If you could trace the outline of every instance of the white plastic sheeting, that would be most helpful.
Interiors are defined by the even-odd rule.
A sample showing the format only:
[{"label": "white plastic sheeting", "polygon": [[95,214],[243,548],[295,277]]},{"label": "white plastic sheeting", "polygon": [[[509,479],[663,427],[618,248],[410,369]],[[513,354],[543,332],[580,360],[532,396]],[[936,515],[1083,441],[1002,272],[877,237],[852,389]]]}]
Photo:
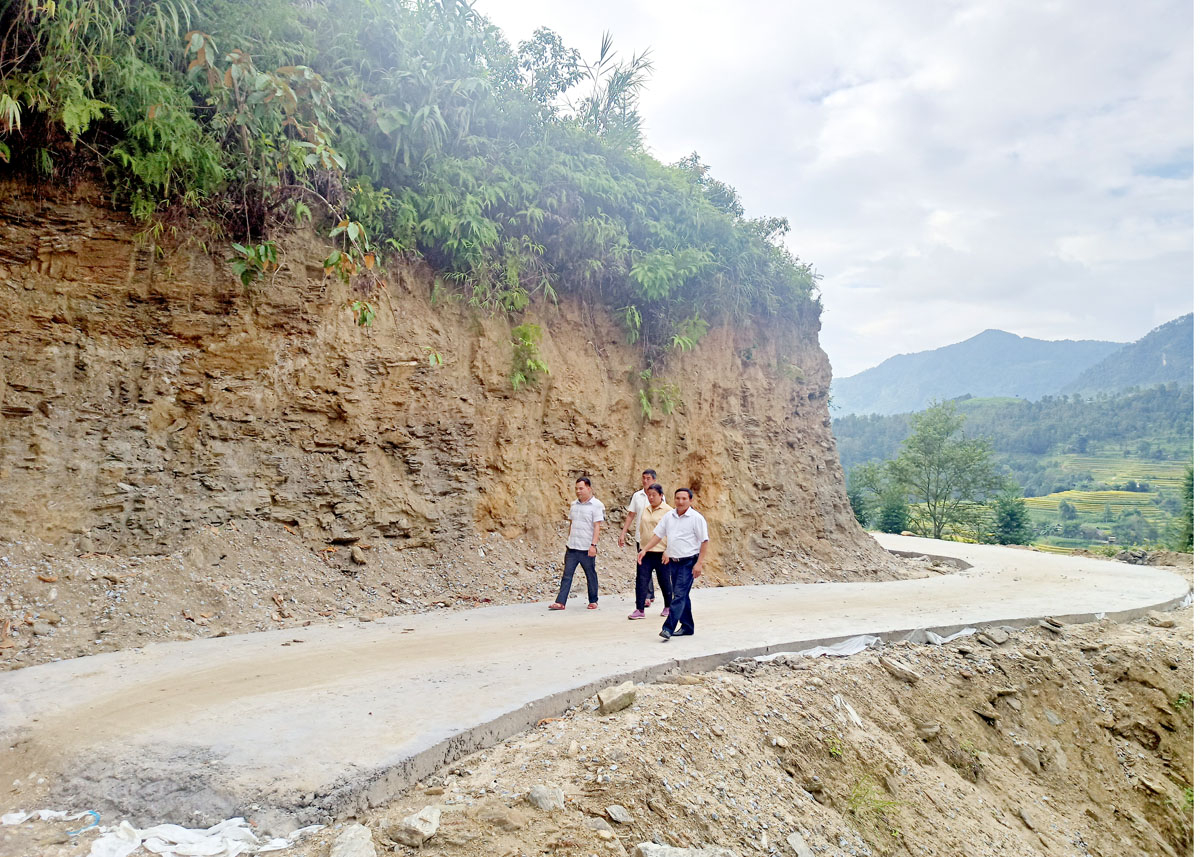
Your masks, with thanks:
[{"label": "white plastic sheeting", "polygon": [[[140,849],[164,857],[236,857],[268,853],[290,847],[302,836],[320,829],[322,824],[298,829],[285,838],[274,838],[264,842],[252,831],[244,818],[227,819],[207,829],[190,829],[169,823],[139,830],[124,820],[119,825],[100,828],[100,835],[92,844],[88,857],[127,857]],[[0,824],[15,825],[35,817],[41,820],[76,820],[91,813],[87,811],[70,814],[64,811],[46,809],[29,812],[14,812],[0,816]]]},{"label": "white plastic sheeting", "polygon": [[[843,640],[831,646],[819,646],[796,652],[779,652],[758,656],[754,659],[763,662],[771,661],[782,657],[795,656],[816,658],[821,657],[845,657],[854,655],[881,643],[881,637],[867,635],[860,635]],[[944,637],[933,631],[924,629],[911,632],[904,638],[913,642],[921,642],[940,646],[957,639],[977,633],[977,629],[973,627],[966,627],[950,635]]]}]

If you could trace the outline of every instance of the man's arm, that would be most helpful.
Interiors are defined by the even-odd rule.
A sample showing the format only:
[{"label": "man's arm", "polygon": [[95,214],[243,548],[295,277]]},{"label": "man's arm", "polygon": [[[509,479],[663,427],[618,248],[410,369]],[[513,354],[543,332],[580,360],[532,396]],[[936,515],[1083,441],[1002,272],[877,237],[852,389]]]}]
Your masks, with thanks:
[{"label": "man's arm", "polygon": [[693,579],[701,577],[702,572],[701,567],[704,562],[709,543],[707,539],[701,544],[697,561],[693,567]]},{"label": "man's arm", "polygon": [[589,556],[594,557],[597,555],[597,546],[599,538],[599,535],[602,523],[599,519],[593,523],[593,529],[592,542],[589,548],[588,553]]},{"label": "man's arm", "polygon": [[622,530],[618,540],[619,547],[625,547],[625,539],[631,524],[634,518],[634,511],[627,511],[627,513]]}]

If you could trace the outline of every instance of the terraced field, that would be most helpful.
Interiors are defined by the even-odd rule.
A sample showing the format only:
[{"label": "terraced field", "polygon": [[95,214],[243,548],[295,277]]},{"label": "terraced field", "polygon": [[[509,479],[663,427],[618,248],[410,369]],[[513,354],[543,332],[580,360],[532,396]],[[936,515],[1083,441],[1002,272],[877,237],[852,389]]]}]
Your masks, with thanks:
[{"label": "terraced field", "polygon": [[1149,459],[1065,454],[1060,457],[1061,467],[1067,472],[1090,472],[1096,481],[1111,484],[1122,484],[1132,479],[1138,482],[1148,482],[1157,489],[1179,492],[1189,463],[1182,460],[1165,460],[1157,461]]},{"label": "terraced field", "polygon": [[1081,519],[1093,522],[1100,522],[1106,506],[1110,506],[1113,518],[1119,518],[1124,511],[1138,510],[1146,520],[1155,523],[1164,523],[1169,519],[1154,502],[1155,494],[1144,492],[1114,491],[1086,491],[1073,490],[1060,492],[1040,497],[1026,498],[1024,502],[1031,511],[1037,510],[1057,515],[1060,503],[1065,500],[1075,507]]}]

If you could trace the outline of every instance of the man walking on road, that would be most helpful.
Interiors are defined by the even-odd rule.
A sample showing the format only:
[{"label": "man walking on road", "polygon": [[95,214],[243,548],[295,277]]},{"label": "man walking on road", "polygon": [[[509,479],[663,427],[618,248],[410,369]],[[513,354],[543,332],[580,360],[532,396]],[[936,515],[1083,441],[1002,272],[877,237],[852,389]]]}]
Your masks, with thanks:
[{"label": "man walking on road", "polygon": [[[664,609],[661,615],[666,618],[671,601],[672,584],[663,563],[664,541],[647,550],[642,561],[637,564],[637,574],[635,584],[635,607],[628,619],[645,619],[644,607],[650,604],[653,599],[646,596],[652,591],[654,575],[658,577],[659,585],[664,597]],[[662,486],[655,483],[645,489],[649,504],[641,513],[639,525],[639,543],[649,543],[658,524],[671,510],[664,500]]]},{"label": "man walking on road", "polygon": [[642,561],[647,550],[666,540],[667,566],[672,584],[670,611],[659,635],[669,643],[670,637],[693,635],[695,630],[691,607],[690,592],[695,578],[700,578],[709,540],[706,519],[691,507],[693,497],[691,489],[679,488],[675,493],[675,512],[667,514],[656,526],[653,537],[643,547],[638,559]]},{"label": "man walking on road", "polygon": [[595,568],[595,561],[600,530],[604,520],[604,505],[593,494],[591,480],[587,477],[580,477],[575,485],[578,500],[571,506],[569,514],[571,524],[564,561],[564,569],[556,602],[549,606],[549,610],[563,610],[570,592],[575,569],[581,565],[585,572],[588,595],[588,609],[598,609],[598,580]]},{"label": "man walking on road", "polygon": [[[641,527],[642,515],[648,504],[647,491],[650,486],[654,484],[657,477],[656,472],[652,469],[647,469],[642,472],[642,488],[634,493],[627,508],[627,513],[621,533],[618,540],[619,547],[625,548],[625,540],[632,522],[634,529],[637,553],[641,551]],[[648,607],[654,600],[653,580],[651,580],[646,596],[645,603],[638,603],[637,609]],[[635,567],[635,581],[637,572],[641,564],[637,563]]]}]

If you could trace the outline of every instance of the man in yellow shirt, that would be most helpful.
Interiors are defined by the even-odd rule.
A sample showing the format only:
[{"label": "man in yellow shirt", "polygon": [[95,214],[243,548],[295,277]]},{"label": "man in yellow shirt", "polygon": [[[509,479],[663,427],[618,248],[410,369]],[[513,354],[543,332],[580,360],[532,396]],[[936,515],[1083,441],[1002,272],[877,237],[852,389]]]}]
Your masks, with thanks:
[{"label": "man in yellow shirt", "polygon": [[[663,560],[667,542],[660,540],[652,550],[647,550],[637,565],[635,588],[635,608],[628,619],[645,619],[644,607],[647,603],[652,584],[652,574],[656,575],[664,600],[663,616],[668,616],[672,591],[671,580],[664,567]],[[656,483],[644,488],[649,503],[640,513],[638,543],[643,546],[650,541],[658,524],[672,509],[665,503],[662,486]]]}]

